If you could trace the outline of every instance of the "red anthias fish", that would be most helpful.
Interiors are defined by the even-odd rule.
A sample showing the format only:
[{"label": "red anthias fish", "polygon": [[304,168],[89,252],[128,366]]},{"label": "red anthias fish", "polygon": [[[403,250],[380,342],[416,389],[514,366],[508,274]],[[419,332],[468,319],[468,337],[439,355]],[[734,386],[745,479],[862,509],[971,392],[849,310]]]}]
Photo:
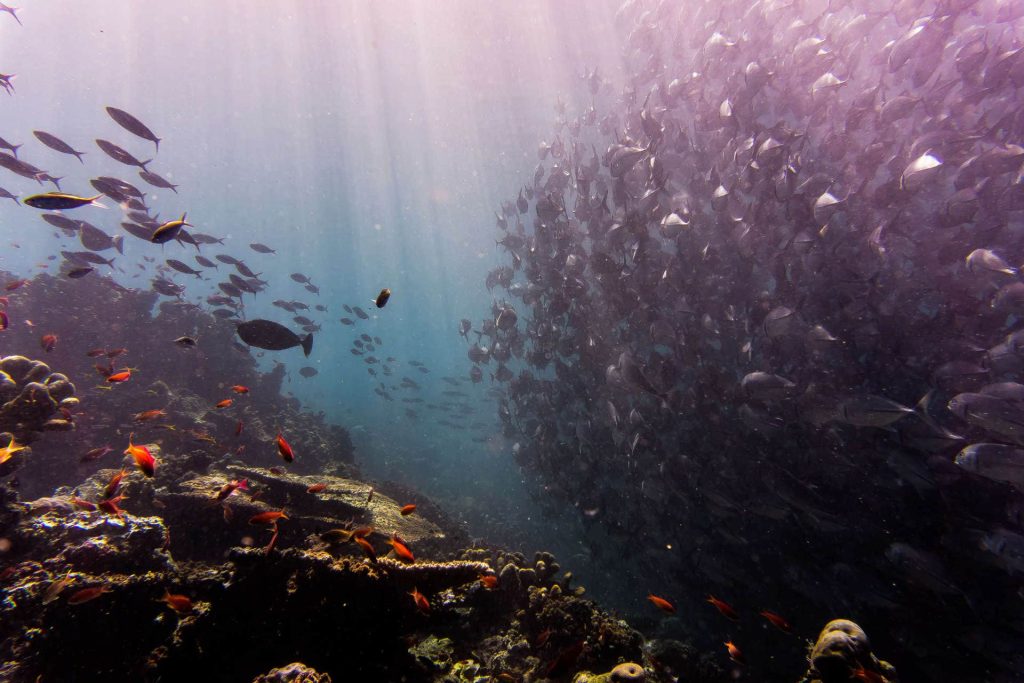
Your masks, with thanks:
[{"label": "red anthias fish", "polygon": [[146,477],[153,477],[155,473],[156,463],[155,459],[149,450],[144,446],[138,446],[132,443],[133,433],[129,439],[129,444],[124,453],[133,457],[138,468]]},{"label": "red anthias fish", "polygon": [[415,604],[418,609],[425,613],[430,611],[430,605],[426,597],[415,588],[409,593],[413,598]]},{"label": "red anthias fish", "polygon": [[707,602],[715,606],[721,614],[731,620],[736,621],[738,620],[738,613],[727,603],[714,597],[713,595],[708,595]]},{"label": "red anthias fish", "polygon": [[106,381],[112,383],[119,383],[124,382],[130,379],[131,375],[131,371],[129,369],[109,375],[106,379]]},{"label": "red anthias fish", "polygon": [[792,628],[788,622],[781,616],[773,612],[766,610],[762,610],[759,614],[765,618],[777,628],[786,633],[792,633]]},{"label": "red anthias fish", "polygon": [[40,340],[40,347],[46,352],[52,352],[57,344],[58,339],[57,335],[51,333],[43,335]]},{"label": "red anthias fish", "polygon": [[410,564],[415,562],[415,558],[412,552],[398,535],[393,533],[391,539],[387,542],[392,548],[398,558],[402,561]]},{"label": "red anthias fish", "polygon": [[663,611],[670,614],[675,613],[675,608],[673,604],[667,600],[658,596],[650,594],[646,597],[650,602]]},{"label": "red anthias fish", "polygon": [[282,434],[279,432],[276,438],[276,445],[280,455],[285,462],[291,463],[294,459],[294,451],[284,438]]}]

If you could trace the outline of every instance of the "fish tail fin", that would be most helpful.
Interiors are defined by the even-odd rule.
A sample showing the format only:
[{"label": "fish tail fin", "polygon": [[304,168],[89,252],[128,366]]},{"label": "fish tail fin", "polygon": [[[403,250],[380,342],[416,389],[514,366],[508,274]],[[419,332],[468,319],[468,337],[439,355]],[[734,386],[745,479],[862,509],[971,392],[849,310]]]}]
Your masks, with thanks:
[{"label": "fish tail fin", "polygon": [[161,140],[160,138],[157,138],[154,140],[156,153],[159,153],[159,144]]},{"label": "fish tail fin", "polygon": [[305,356],[308,357],[312,351],[313,341],[313,334],[309,333],[303,338],[301,343]]},{"label": "fish tail fin", "polygon": [[84,159],[83,161],[82,156],[86,153],[84,152],[75,152],[76,157],[80,162],[84,164]]},{"label": "fish tail fin", "polygon": [[149,172],[148,171],[147,164],[152,163],[153,159],[152,159],[144,161],[140,162],[139,163],[140,167],[145,171]]},{"label": "fish tail fin", "polygon": [[11,151],[15,158],[18,158],[17,150],[25,143],[21,143],[23,144],[13,145],[11,147]]}]

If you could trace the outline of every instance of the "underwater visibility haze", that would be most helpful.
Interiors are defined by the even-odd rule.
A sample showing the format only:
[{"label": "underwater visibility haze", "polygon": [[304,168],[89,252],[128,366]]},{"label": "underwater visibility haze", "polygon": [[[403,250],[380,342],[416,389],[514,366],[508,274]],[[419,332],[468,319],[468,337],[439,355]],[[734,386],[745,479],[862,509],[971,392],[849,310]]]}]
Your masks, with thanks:
[{"label": "underwater visibility haze", "polygon": [[998,683],[1024,680],[1024,115],[1024,4],[1014,0],[690,0],[123,3],[54,1],[0,7],[0,339],[0,681],[726,682],[956,681]]}]

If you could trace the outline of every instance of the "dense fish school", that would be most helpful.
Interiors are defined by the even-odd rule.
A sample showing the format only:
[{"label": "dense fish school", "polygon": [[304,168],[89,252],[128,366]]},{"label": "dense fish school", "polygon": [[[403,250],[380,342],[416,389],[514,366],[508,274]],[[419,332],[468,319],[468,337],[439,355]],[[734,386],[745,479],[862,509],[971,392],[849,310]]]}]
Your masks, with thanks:
[{"label": "dense fish school", "polygon": [[[592,70],[584,76],[594,104],[579,112],[561,105],[531,181],[497,212],[498,242],[506,260],[486,278],[496,302],[468,339],[473,381],[482,381],[484,365],[504,391],[500,414],[517,462],[534,477],[543,504],[577,508],[592,558],[660,588],[695,613],[709,588],[752,610],[776,604],[796,623],[845,609],[865,625],[876,645],[909,648],[917,670],[899,670],[909,680],[1019,680],[1024,674],[1024,592],[1019,581],[1024,568],[1024,287],[1019,275],[1024,187],[1024,113],[1017,90],[1024,85],[1024,4],[969,0],[821,3],[770,0],[724,3],[629,0],[618,15],[630,32],[626,59],[632,78],[620,92]],[[750,621],[730,634],[753,657],[761,626]]]}]

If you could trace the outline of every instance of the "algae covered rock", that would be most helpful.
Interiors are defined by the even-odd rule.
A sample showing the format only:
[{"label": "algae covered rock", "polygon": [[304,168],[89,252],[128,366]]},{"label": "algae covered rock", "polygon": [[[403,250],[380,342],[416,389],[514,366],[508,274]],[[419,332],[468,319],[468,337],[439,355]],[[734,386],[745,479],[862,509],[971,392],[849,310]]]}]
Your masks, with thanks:
[{"label": "algae covered rock", "polygon": [[331,683],[331,677],[327,674],[319,673],[313,669],[299,662],[295,662],[284,667],[276,668],[267,673],[254,678],[252,683]]},{"label": "algae covered rock", "polygon": [[66,431],[74,428],[73,423],[58,412],[62,408],[69,410],[77,406],[78,400],[74,397],[75,387],[64,374],[52,372],[48,364],[21,356],[8,356],[0,360],[0,431],[12,432],[20,443],[31,441],[42,431]]},{"label": "algae covered rock", "polygon": [[625,662],[615,666],[611,671],[603,674],[594,674],[587,672],[579,672],[573,680],[573,683],[642,683],[647,680],[647,675],[642,665],[632,662]]},{"label": "algae covered rock", "polygon": [[845,683],[855,677],[858,672],[866,674],[877,674],[879,680],[894,683],[898,681],[893,667],[886,662],[878,660],[871,651],[868,637],[862,628],[854,622],[844,619],[837,619],[827,623],[812,647],[808,658],[810,666],[801,683]]}]

